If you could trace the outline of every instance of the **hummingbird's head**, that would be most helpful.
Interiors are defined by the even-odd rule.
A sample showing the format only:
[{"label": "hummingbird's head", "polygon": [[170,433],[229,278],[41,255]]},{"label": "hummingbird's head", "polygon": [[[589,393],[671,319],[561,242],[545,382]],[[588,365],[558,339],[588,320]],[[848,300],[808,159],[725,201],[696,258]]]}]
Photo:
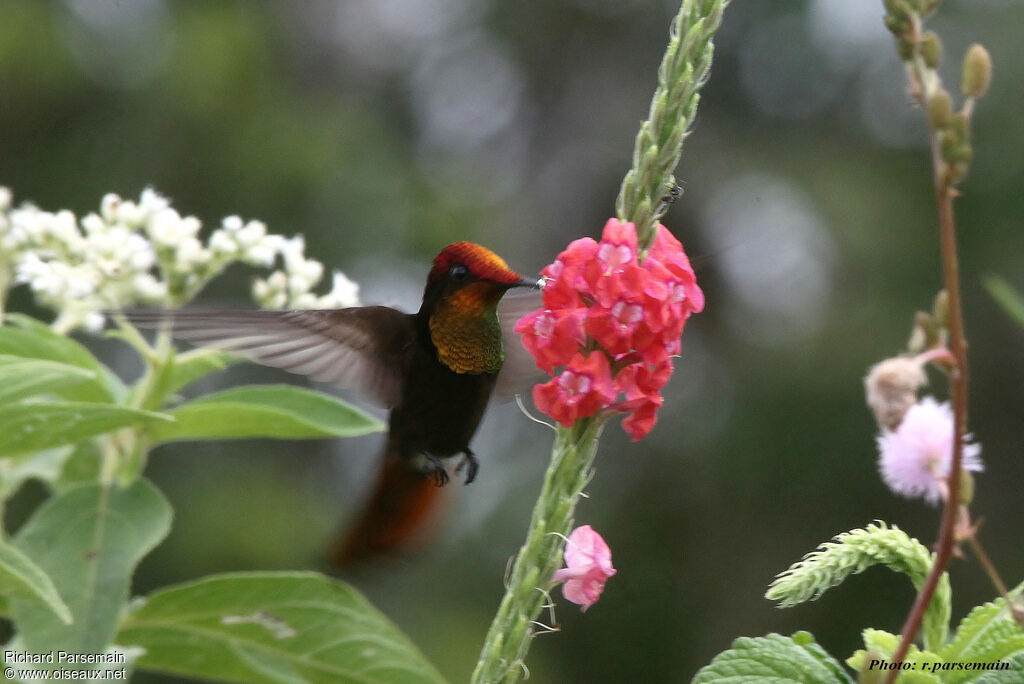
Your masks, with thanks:
[{"label": "hummingbird's head", "polygon": [[537,282],[528,280],[509,268],[505,261],[488,249],[469,242],[460,242],[446,246],[434,260],[424,294],[420,315],[441,361],[457,373],[497,373],[503,361],[501,334],[497,316],[497,304],[508,289],[521,286],[537,286]]},{"label": "hummingbird's head", "polygon": [[514,287],[536,287],[536,281],[530,281],[511,269],[501,257],[486,248],[470,242],[459,242],[448,245],[435,257],[427,282],[423,303],[436,304],[444,300],[466,309],[487,309],[496,304],[507,290]]}]

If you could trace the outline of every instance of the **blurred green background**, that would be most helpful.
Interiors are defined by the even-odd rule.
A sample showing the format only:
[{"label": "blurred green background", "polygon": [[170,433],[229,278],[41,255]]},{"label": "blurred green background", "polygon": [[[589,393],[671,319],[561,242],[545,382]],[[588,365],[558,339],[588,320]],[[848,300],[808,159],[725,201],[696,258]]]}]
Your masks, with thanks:
[{"label": "blurred green background", "polygon": [[[744,1],[729,7],[718,41],[713,71],[678,173],[686,192],[665,219],[694,258],[709,305],[690,322],[659,424],[648,439],[632,445],[615,423],[606,430],[594,479],[577,517],[604,533],[619,571],[599,604],[585,615],[556,595],[559,632],[537,637],[528,660],[533,682],[686,681],[736,636],[809,629],[841,659],[853,652],[866,625],[898,632],[914,594],[907,580],[880,569],[857,576],[815,603],[781,612],[761,596],[775,574],[834,534],[883,518],[931,544],[937,531],[938,509],[891,496],[876,473],[873,422],[863,403],[861,379],[867,366],[902,349],[914,310],[927,308],[941,281],[923,116],[909,107],[901,68],[881,21],[881,3],[868,0]],[[572,238],[598,234],[613,205],[654,85],[675,2],[631,0],[304,0],[290,3],[146,0],[3,0],[0,4],[0,184],[47,209],[94,210],[106,191],[133,198],[148,184],[171,197],[177,209],[215,226],[228,213],[266,220],[272,232],[305,234],[311,255],[359,280],[364,301],[415,309],[430,259],[445,243],[466,239],[486,244],[523,272],[536,273]],[[966,314],[972,361],[971,426],[988,468],[977,480],[976,516],[987,519],[981,538],[1009,583],[1024,579],[1024,548],[1021,544],[1024,336],[983,291],[981,277],[995,272],[1024,287],[1024,87],[1024,3],[946,1],[933,25],[946,42],[946,82],[959,84],[959,55],[974,40],[986,44],[996,64],[992,90],[976,109],[975,164],[958,208]],[[368,492],[379,438],[329,442],[256,442],[168,445],[153,455],[149,475],[167,492],[177,512],[172,534],[139,568],[136,592],[222,570],[327,568],[324,550]],[[495,406],[473,444],[483,466],[472,488],[452,487],[448,521],[429,550],[361,568],[346,576],[402,627],[453,682],[467,679],[501,592],[506,563],[521,543],[552,435],[510,405]],[[953,564],[955,618],[994,593],[973,560]],[[197,389],[257,381],[297,381],[284,374],[243,363]],[[206,300],[245,300],[251,273],[240,267],[211,287]],[[129,378],[140,370],[115,342],[90,341]],[[30,488],[7,515],[15,526],[42,494]],[[21,290],[12,307],[33,310]]]}]

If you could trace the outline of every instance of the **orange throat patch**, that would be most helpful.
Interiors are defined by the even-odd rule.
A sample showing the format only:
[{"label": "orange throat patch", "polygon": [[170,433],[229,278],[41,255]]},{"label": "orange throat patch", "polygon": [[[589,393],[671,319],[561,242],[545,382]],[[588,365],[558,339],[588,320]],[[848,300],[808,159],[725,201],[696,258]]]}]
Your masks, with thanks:
[{"label": "orange throat patch", "polygon": [[502,293],[486,283],[474,283],[456,292],[441,302],[429,321],[431,338],[438,353],[439,360],[454,372],[471,374],[496,373],[501,369],[504,357],[496,307]]}]

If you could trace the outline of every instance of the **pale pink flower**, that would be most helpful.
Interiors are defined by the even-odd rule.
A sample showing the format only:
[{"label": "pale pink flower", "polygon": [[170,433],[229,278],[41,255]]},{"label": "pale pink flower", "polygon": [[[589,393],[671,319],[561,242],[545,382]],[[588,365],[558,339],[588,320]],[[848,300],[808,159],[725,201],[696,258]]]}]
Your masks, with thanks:
[{"label": "pale pink flower", "polygon": [[616,574],[617,570],[612,566],[610,549],[601,536],[587,524],[576,528],[569,536],[564,553],[564,559],[567,567],[556,571],[553,581],[565,581],[562,590],[563,596],[569,601],[581,605],[581,611],[585,611],[599,599],[607,579]]},{"label": "pale pink flower", "polygon": [[[877,439],[880,452],[879,468],[884,481],[896,493],[910,498],[922,496],[930,503],[937,503],[942,497],[951,466],[954,429],[952,411],[948,403],[940,404],[930,397],[926,397],[909,408],[896,430],[884,429]],[[977,472],[983,471],[979,444],[964,443],[962,469]]]}]

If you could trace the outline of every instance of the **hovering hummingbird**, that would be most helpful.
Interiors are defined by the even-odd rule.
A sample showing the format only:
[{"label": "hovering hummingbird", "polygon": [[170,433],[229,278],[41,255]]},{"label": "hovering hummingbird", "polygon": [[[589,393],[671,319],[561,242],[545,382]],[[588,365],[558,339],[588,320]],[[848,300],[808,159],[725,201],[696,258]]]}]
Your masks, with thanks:
[{"label": "hovering hummingbird", "polygon": [[390,409],[383,469],[366,511],[336,549],[333,560],[340,565],[395,547],[410,537],[436,497],[437,490],[450,480],[442,460],[461,456],[456,472],[466,469],[465,484],[474,481],[480,465],[469,445],[500,377],[507,350],[518,359],[519,370],[508,367],[502,377],[503,392],[510,395],[530,360],[519,347],[503,342],[503,335],[512,342],[511,328],[518,315],[539,307],[539,297],[529,297],[500,324],[497,305],[511,287],[538,287],[538,281],[524,278],[492,251],[467,241],[447,245],[433,260],[419,311],[411,315],[383,305],[327,310],[188,310],[156,313],[128,312],[128,319],[147,326],[163,320],[173,324],[173,336],[201,345],[237,353],[254,361],[357,392],[378,405]]}]

